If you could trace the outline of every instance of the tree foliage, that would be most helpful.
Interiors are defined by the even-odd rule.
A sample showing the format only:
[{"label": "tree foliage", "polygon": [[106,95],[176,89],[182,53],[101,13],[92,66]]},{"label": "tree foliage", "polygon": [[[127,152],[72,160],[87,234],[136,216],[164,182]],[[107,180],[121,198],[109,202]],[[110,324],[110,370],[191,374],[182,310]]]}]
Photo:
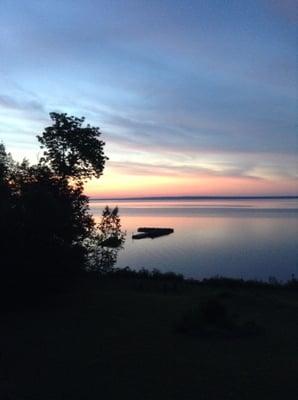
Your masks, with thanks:
[{"label": "tree foliage", "polygon": [[5,275],[10,279],[14,280],[18,277],[20,281],[29,279],[31,284],[42,276],[45,281],[46,277],[73,273],[84,265],[84,260],[87,255],[83,242],[93,231],[95,224],[89,209],[88,198],[83,194],[81,186],[72,186],[65,180],[59,179],[48,167],[39,165],[31,166],[26,161],[15,165],[9,180],[10,195],[1,207],[1,225],[3,238],[0,243],[2,260],[5,265]]},{"label": "tree foliage", "polygon": [[125,239],[126,232],[122,231],[122,230],[118,207],[112,208],[106,206],[103,211],[101,220],[98,226],[98,230],[94,232],[94,234],[87,239],[86,244],[89,252],[88,265],[87,269],[103,273],[108,272],[116,264],[119,250],[121,249]]},{"label": "tree foliage", "polygon": [[42,135],[37,137],[42,149],[45,149],[41,162],[50,167],[55,174],[59,177],[69,179],[80,182],[93,177],[99,178],[102,174],[107,158],[104,154],[103,148],[105,143],[100,138],[101,133],[98,127],[91,127],[88,123],[86,127],[82,126],[84,122],[84,117],[80,118],[69,116],[65,113],[54,113],[50,113],[53,124],[45,129]]},{"label": "tree foliage", "polygon": [[113,210],[108,206],[106,206],[103,211],[101,221],[99,225],[99,230],[101,233],[101,242],[103,246],[110,247],[117,247],[121,245],[124,241],[125,233],[122,231],[120,218],[119,215],[119,210],[116,206]]},{"label": "tree foliage", "polygon": [[8,152],[7,154],[5,147],[3,143],[0,143],[0,194],[3,195],[9,191],[9,179],[10,173],[13,167],[13,161],[11,156]]},{"label": "tree foliage", "polygon": [[[44,288],[45,283],[53,280],[57,281],[56,276],[63,280],[75,276],[75,272],[85,267],[96,250],[112,246],[114,251],[124,240],[117,208],[115,210],[105,209],[102,223],[97,226],[90,211],[88,197],[83,194],[83,183],[87,178],[98,177],[102,174],[106,158],[103,152],[104,143],[99,139],[100,129],[89,126],[82,128],[83,118],[69,117],[65,114],[52,113],[53,126],[46,128],[44,132],[38,139],[44,149],[43,157],[37,165],[30,165],[26,159],[17,164],[6,151],[4,145],[0,143],[0,220],[1,224],[0,241],[1,266],[0,271],[0,292],[11,291],[11,287],[6,283],[11,282],[14,289],[21,293],[25,290],[28,294],[32,288]],[[111,260],[116,255],[105,252],[98,261],[106,266],[111,266]],[[101,253],[97,251],[97,257]]]},{"label": "tree foliage", "polygon": [[0,182],[2,183],[4,180],[7,174],[8,166],[8,157],[6,152],[5,147],[3,143],[0,143]]}]

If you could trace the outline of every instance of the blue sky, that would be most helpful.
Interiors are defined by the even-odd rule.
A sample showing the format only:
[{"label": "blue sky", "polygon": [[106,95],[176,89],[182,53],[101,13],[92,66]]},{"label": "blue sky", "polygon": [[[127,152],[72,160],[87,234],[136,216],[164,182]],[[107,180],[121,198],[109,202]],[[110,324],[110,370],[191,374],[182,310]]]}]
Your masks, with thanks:
[{"label": "blue sky", "polygon": [[106,143],[106,152],[110,159],[104,178],[89,187],[89,193],[102,195],[119,194],[221,194],[212,188],[216,184],[223,194],[298,194],[297,178],[298,174],[297,103],[297,2],[293,0],[207,1],[151,1],[39,0],[0,0],[0,138],[16,158],[28,157],[34,163],[40,155],[35,136],[50,123],[48,115],[50,111],[68,112],[77,116],[85,116],[88,122],[101,127]]}]

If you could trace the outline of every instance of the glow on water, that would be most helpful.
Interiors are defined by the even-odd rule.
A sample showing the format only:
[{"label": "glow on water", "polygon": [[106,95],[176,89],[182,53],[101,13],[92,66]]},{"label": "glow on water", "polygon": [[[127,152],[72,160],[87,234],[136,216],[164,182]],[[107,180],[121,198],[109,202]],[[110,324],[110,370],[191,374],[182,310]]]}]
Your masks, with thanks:
[{"label": "glow on water", "polygon": [[[201,278],[219,275],[223,276],[266,280],[271,276],[284,280],[290,279],[292,274],[298,275],[298,199],[237,199],[189,200],[181,199],[179,200],[161,200],[115,201],[111,200],[91,201],[91,208],[96,218],[99,219],[103,208],[107,204],[111,206],[119,206],[122,225],[127,234],[124,249],[119,252],[117,266],[121,267],[130,266],[137,269],[144,267],[149,269],[157,268],[163,271],[172,271],[182,273],[186,276],[196,278]],[[131,235],[141,226],[171,227],[175,230],[174,234],[154,239],[132,240]]]}]

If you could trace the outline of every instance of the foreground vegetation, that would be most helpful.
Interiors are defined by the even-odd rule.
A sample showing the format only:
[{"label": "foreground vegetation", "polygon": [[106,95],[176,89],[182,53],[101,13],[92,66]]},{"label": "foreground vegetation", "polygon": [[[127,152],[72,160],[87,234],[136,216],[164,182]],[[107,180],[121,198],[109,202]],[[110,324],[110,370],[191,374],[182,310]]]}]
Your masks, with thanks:
[{"label": "foreground vegetation", "polygon": [[[180,276],[143,272],[118,271],[104,276],[92,273],[82,275],[78,281],[66,291],[53,293],[40,305],[34,304],[21,310],[12,308],[1,315],[0,349],[1,355],[0,368],[1,398],[14,399],[119,399],[238,399],[268,399],[295,398],[298,394],[297,383],[298,357],[298,294],[296,285],[282,286],[223,279],[216,279],[200,282],[186,281]],[[218,309],[223,310],[224,318],[219,317]],[[230,328],[223,329],[227,322]]]}]

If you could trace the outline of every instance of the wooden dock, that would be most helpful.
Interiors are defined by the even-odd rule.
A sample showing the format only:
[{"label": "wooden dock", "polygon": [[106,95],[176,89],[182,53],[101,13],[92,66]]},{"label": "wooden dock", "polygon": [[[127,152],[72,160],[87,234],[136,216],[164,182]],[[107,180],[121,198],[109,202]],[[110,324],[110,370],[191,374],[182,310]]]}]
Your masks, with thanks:
[{"label": "wooden dock", "polygon": [[132,237],[134,239],[155,238],[170,234],[174,232],[174,229],[170,228],[164,228],[146,227],[141,227],[137,229],[138,233],[137,234],[133,234]]}]

